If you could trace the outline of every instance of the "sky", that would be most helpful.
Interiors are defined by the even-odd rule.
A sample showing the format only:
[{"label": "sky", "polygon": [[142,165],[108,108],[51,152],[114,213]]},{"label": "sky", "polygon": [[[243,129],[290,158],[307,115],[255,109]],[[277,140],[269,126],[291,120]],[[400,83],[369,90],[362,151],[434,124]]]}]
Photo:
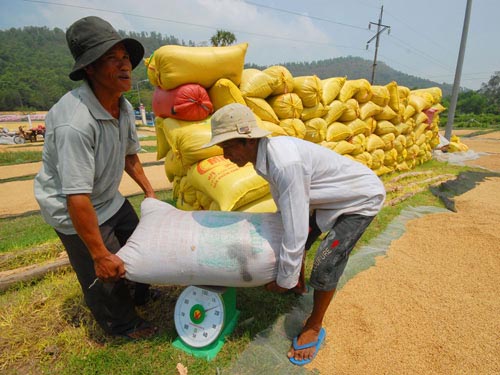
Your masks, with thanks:
[{"label": "sky", "polygon": [[[237,43],[245,42],[249,44],[244,62],[268,66],[291,62],[308,62],[347,56],[358,56],[373,62],[375,54],[377,25],[383,6],[382,25],[391,27],[380,34],[377,62],[382,62],[399,71],[441,83],[454,83],[466,9],[467,0],[256,0],[252,1],[234,0],[52,0],[47,1],[29,0],[0,0],[0,30],[30,26],[43,26],[65,30],[77,19],[90,15],[98,16],[107,20],[117,29],[138,32],[156,32],[166,36],[174,36],[184,41],[193,40],[198,46],[208,42],[218,29],[230,31],[237,37]],[[495,72],[500,71],[500,23],[497,18],[500,13],[500,0],[472,0],[472,5],[460,86],[475,90],[488,81]]]}]

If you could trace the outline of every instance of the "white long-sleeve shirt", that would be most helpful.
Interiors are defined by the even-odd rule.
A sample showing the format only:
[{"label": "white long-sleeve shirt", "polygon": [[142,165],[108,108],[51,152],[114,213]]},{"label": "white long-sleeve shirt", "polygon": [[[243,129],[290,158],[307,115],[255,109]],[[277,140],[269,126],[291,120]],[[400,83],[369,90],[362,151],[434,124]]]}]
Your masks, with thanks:
[{"label": "white long-sleeve shirt", "polygon": [[373,171],[361,164],[319,145],[292,137],[281,136],[272,138],[262,138],[259,144],[256,162],[254,166],[257,173],[269,182],[271,193],[281,214],[284,228],[278,268],[277,283],[281,287],[290,289],[296,286],[299,277],[304,248],[308,235],[310,210],[316,210],[317,224],[322,231],[330,230],[339,216],[343,214],[357,214],[369,216],[375,216],[382,207],[385,197],[385,190],[383,184]]}]

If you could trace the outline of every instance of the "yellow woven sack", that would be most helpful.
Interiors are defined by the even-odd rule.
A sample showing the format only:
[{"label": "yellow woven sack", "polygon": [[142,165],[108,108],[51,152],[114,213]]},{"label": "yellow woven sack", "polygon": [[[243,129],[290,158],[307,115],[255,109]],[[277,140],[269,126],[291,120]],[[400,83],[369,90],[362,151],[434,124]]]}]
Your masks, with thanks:
[{"label": "yellow woven sack", "polygon": [[196,190],[189,182],[189,178],[184,178],[180,180],[179,195],[178,199],[191,206],[194,206],[197,199]]},{"label": "yellow woven sack", "polygon": [[244,97],[247,96],[251,97],[266,98],[271,94],[275,85],[275,78],[257,69],[250,68],[244,69],[241,78],[241,82],[239,87],[241,92]]},{"label": "yellow woven sack", "polygon": [[406,147],[406,137],[403,135],[401,134],[397,136],[394,142],[394,147],[400,155]]},{"label": "yellow woven sack", "polygon": [[381,135],[380,138],[384,143],[384,145],[383,149],[386,151],[387,151],[394,148],[394,143],[396,136],[394,133],[386,133],[388,134]]},{"label": "yellow woven sack", "polygon": [[241,83],[241,77],[244,65],[245,56],[248,46],[247,42],[231,46],[217,47],[190,47],[175,45],[166,45],[157,49],[150,58],[146,59],[145,63],[148,69],[148,77],[152,85],[160,87],[165,90],[169,90],[186,83],[197,83],[207,89],[211,87],[215,82],[221,78],[227,78],[237,85]]},{"label": "yellow woven sack", "polygon": [[207,148],[200,148],[211,140],[211,134],[210,117],[200,122],[191,122],[179,120],[171,118],[168,118],[163,121],[164,126],[164,130],[167,139],[172,149],[173,155],[178,159],[184,167],[188,167],[201,160],[214,156],[223,154],[223,150],[217,145]]},{"label": "yellow woven sack", "polygon": [[165,157],[167,153],[170,149],[170,147],[165,136],[163,129],[163,118],[157,117],[156,117],[154,122],[156,138],[157,138],[157,149],[156,160],[159,160]]},{"label": "yellow woven sack", "polygon": [[401,162],[396,164],[395,170],[402,172],[411,170],[410,169],[410,168],[406,162],[407,161],[403,161]]},{"label": "yellow woven sack", "polygon": [[385,152],[381,149],[377,149],[372,152],[371,151],[372,159],[372,170],[374,170],[380,168],[383,164],[383,163],[385,156]]},{"label": "yellow woven sack", "polygon": [[356,80],[346,80],[339,93],[338,99],[344,102],[354,97],[357,101],[363,103],[369,101],[371,98],[371,86],[369,82],[365,79],[358,79]]},{"label": "yellow woven sack", "polygon": [[400,100],[397,83],[393,81],[385,85],[389,92],[389,101],[388,105],[396,112],[399,112],[400,104]]},{"label": "yellow woven sack", "polygon": [[293,89],[294,83],[292,75],[287,68],[283,66],[276,65],[267,68],[263,70],[263,72],[274,78],[274,85],[271,95],[276,95],[290,93],[294,90]]},{"label": "yellow woven sack", "polygon": [[345,155],[350,154],[356,149],[356,146],[344,140],[338,142],[334,149],[335,152],[341,155]]},{"label": "yellow woven sack", "polygon": [[447,109],[442,105],[443,104],[438,103],[436,104],[432,106],[431,105],[431,109],[435,110],[435,114],[438,114],[442,112]]},{"label": "yellow woven sack", "polygon": [[392,149],[385,151],[385,155],[383,164],[388,167],[395,167],[395,166],[397,162],[397,158],[398,154],[396,150],[395,149]]},{"label": "yellow woven sack", "polygon": [[304,138],[306,134],[306,127],[303,121],[299,119],[294,118],[292,119],[287,119],[281,120],[279,125],[286,131],[287,135],[302,139],[304,139]]},{"label": "yellow woven sack", "polygon": [[370,134],[367,138],[366,149],[368,152],[372,152],[378,149],[382,149],[385,147],[385,143],[380,137],[375,134]]},{"label": "yellow woven sack", "polygon": [[424,123],[428,124],[428,116],[424,113],[426,112],[419,112],[414,115],[413,118],[414,119],[417,126],[423,123]]},{"label": "yellow woven sack", "polygon": [[342,123],[338,122],[334,122],[328,126],[325,139],[328,142],[336,142],[347,139],[353,136],[353,132],[350,127]]},{"label": "yellow woven sack", "polygon": [[337,98],[343,85],[347,79],[346,77],[331,77],[333,78],[328,78],[321,81],[322,83],[322,102],[324,105],[328,105]]},{"label": "yellow woven sack", "polygon": [[377,123],[377,121],[370,117],[364,120],[367,125],[367,129],[371,129],[365,134],[367,136],[375,131]]},{"label": "yellow woven sack", "polygon": [[360,114],[360,110],[358,101],[354,99],[348,99],[345,103],[347,107],[347,108],[338,119],[339,121],[346,122],[352,121],[357,118],[358,118]]},{"label": "yellow woven sack", "polygon": [[389,104],[390,96],[389,89],[385,86],[377,85],[373,85],[371,86],[372,94],[371,101],[379,106],[384,107]]},{"label": "yellow woven sack", "polygon": [[411,105],[407,105],[405,108],[405,111],[403,116],[403,120],[406,121],[412,117],[416,112],[416,111],[415,107]]},{"label": "yellow woven sack", "polygon": [[371,101],[368,101],[368,102],[360,104],[359,109],[360,107],[360,112],[359,116],[361,120],[364,120],[369,117],[372,117],[382,112],[383,108]]},{"label": "yellow woven sack", "polygon": [[334,100],[326,107],[328,111],[323,117],[323,118],[327,123],[328,125],[338,120],[345,110],[348,108],[346,104],[338,100]]},{"label": "yellow woven sack", "polygon": [[371,132],[371,129],[368,123],[358,118],[346,124],[351,130],[353,136],[360,135],[368,136]]},{"label": "yellow woven sack", "polygon": [[377,121],[377,126],[375,130],[375,134],[380,136],[388,133],[392,133],[396,134],[397,130],[395,126],[391,122],[384,120],[380,121]]},{"label": "yellow woven sack", "polygon": [[362,134],[360,134],[353,137],[348,141],[356,147],[349,153],[354,156],[355,156],[364,152],[365,152],[366,148],[366,137]]},{"label": "yellow woven sack", "polygon": [[279,120],[276,114],[269,103],[264,99],[260,98],[248,97],[244,98],[246,104],[253,112],[256,115],[261,119],[267,121],[279,124]]},{"label": "yellow woven sack", "polygon": [[365,151],[357,155],[355,155],[355,159],[359,162],[363,164],[369,168],[372,168],[373,157],[370,153]]},{"label": "yellow woven sack", "polygon": [[407,87],[403,86],[399,86],[397,87],[400,100],[403,99],[403,100],[406,99],[410,95],[410,91],[412,91]]},{"label": "yellow woven sack", "polygon": [[284,129],[279,125],[275,124],[271,122],[265,121],[258,119],[258,126],[263,129],[267,130],[271,132],[271,136],[284,136],[288,135]]},{"label": "yellow woven sack", "polygon": [[425,123],[421,123],[417,125],[414,132],[416,138],[419,138],[427,129],[429,125]]},{"label": "yellow woven sack", "polygon": [[414,107],[416,112],[420,112],[431,107],[433,103],[433,99],[431,94],[424,92],[421,93],[417,95],[412,92],[408,98],[408,102],[410,106]]},{"label": "yellow woven sack", "polygon": [[326,133],[327,129],[327,125],[325,121],[321,118],[314,118],[304,122],[306,129],[306,133],[304,137],[305,140],[315,143],[319,143],[325,140]]},{"label": "yellow woven sack", "polygon": [[432,104],[437,104],[441,102],[442,98],[442,92],[441,88],[437,87],[432,87],[430,88],[421,89],[413,90],[410,92],[413,94],[420,95],[424,97],[428,97],[427,96],[426,94],[430,94],[432,97]]},{"label": "yellow woven sack", "polygon": [[375,115],[374,116],[374,117],[377,121],[382,120],[390,120],[396,117],[397,115],[395,111],[389,106],[387,105],[383,107],[381,112]]},{"label": "yellow woven sack", "polygon": [[337,142],[332,142],[324,141],[320,143],[320,145],[333,151],[337,145],[339,143]]},{"label": "yellow woven sack", "polygon": [[304,107],[313,107],[320,103],[322,96],[322,87],[321,80],[315,75],[310,76],[294,77],[294,87],[293,92],[295,92],[301,99]]},{"label": "yellow woven sack", "polygon": [[381,176],[385,174],[391,173],[394,170],[384,165],[381,166],[381,167],[375,170],[373,170],[374,172],[377,176]]},{"label": "yellow woven sack", "polygon": [[267,101],[279,119],[296,118],[300,118],[303,110],[303,106],[302,102],[300,98],[297,94],[293,93],[288,93],[269,97]]},{"label": "yellow woven sack", "polygon": [[209,196],[202,192],[198,190],[196,190],[196,193],[197,201],[199,205],[199,209],[202,210],[208,210],[212,202],[212,200]]},{"label": "yellow woven sack", "polygon": [[[304,108],[302,112],[300,117],[303,121],[307,121],[314,118],[318,118],[322,117],[328,113],[328,108],[322,105],[324,104],[320,103],[319,104],[313,107],[308,107]],[[324,122],[324,119],[320,119],[323,120]]]},{"label": "yellow woven sack", "polygon": [[221,156],[216,156],[201,161],[191,167],[188,172],[187,176],[191,184],[197,189],[209,196],[212,200],[216,202],[222,211],[228,211],[235,210],[269,193],[269,185],[262,177],[258,176],[251,164],[245,166],[240,168],[235,164]]},{"label": "yellow woven sack", "polygon": [[181,159],[175,156],[172,150],[169,150],[165,158],[165,162],[164,166],[166,175],[169,181],[172,182],[175,180],[175,177],[181,177],[187,175],[188,166],[184,166],[181,161]]},{"label": "yellow woven sack", "polygon": [[221,108],[226,105],[234,103],[238,103],[244,105],[246,105],[245,101],[243,97],[239,88],[230,80],[225,78],[218,79],[216,82],[208,91],[209,96],[212,103],[215,111]]},{"label": "yellow woven sack", "polygon": [[277,207],[270,193],[264,196],[256,200],[249,203],[248,204],[237,209],[237,211],[241,212],[258,213],[274,213],[277,211]]}]

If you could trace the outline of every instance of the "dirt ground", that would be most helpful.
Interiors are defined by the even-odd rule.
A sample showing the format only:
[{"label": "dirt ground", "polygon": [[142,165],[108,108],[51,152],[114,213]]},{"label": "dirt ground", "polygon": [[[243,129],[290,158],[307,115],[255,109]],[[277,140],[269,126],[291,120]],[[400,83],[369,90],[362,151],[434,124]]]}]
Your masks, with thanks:
[{"label": "dirt ground", "polygon": [[[39,210],[39,206],[34,198],[33,191],[33,180],[3,182],[1,185],[0,194],[0,218],[10,216],[19,215],[28,212]],[[4,166],[0,166],[0,178],[5,179],[33,175],[38,173],[42,163],[28,163],[23,164]],[[149,179],[155,190],[161,190],[170,189],[172,186],[166,177],[163,165],[144,166],[145,172]],[[124,174],[119,190],[125,196],[138,194],[142,191],[138,186],[128,175]],[[28,145],[0,145],[0,152],[15,151],[37,150],[41,151],[43,147],[43,142],[39,142]],[[147,163],[156,161],[156,153],[140,153],[139,157],[142,163]],[[148,129],[138,132],[143,136],[154,135],[154,129]],[[157,141],[142,141],[140,145],[155,145]]]},{"label": "dirt ground", "polygon": [[[327,335],[325,344],[314,361],[306,367],[319,370],[320,374],[500,374],[500,230],[500,177],[487,178],[475,188],[455,198],[457,212],[433,214],[408,222],[404,236],[392,242],[386,256],[377,258],[376,265],[355,276],[336,294],[325,318]],[[478,166],[500,172],[500,131],[471,139],[462,139],[472,150],[491,153],[466,164]]]}]

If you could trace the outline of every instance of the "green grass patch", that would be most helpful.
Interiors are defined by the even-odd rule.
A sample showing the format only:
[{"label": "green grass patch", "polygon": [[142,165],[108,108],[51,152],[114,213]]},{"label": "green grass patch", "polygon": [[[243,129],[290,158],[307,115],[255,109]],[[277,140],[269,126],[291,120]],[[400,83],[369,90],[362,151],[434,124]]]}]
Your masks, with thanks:
[{"label": "green grass patch", "polygon": [[17,151],[13,152],[4,152],[0,153],[0,166],[8,165],[21,164],[35,162],[40,162],[42,159],[42,151]]},{"label": "green grass patch", "polygon": [[144,137],[140,137],[140,141],[156,141],[157,139],[157,137],[155,136],[146,136]]},{"label": "green grass patch", "polygon": [[145,152],[149,153],[158,151],[156,146],[152,146],[144,145],[146,146],[141,146],[141,152]]}]

